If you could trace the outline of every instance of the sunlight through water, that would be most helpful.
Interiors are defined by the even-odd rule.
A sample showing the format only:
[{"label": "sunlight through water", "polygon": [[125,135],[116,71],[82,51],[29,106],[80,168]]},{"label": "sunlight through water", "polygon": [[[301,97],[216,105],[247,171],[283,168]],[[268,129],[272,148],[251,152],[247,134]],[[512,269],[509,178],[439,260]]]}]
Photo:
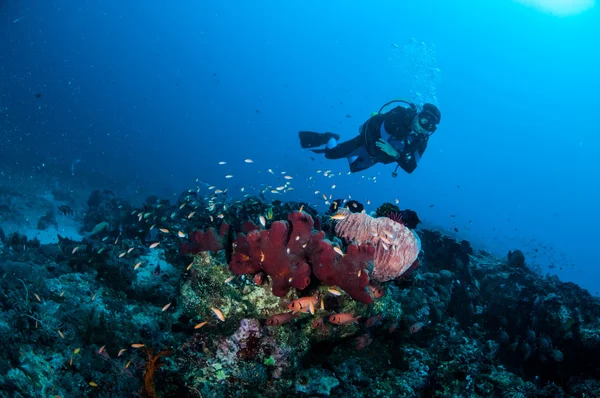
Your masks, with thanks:
[{"label": "sunlight through water", "polygon": [[515,0],[518,2],[535,8],[542,11],[558,16],[570,16],[579,14],[592,8],[595,4],[595,0]]}]

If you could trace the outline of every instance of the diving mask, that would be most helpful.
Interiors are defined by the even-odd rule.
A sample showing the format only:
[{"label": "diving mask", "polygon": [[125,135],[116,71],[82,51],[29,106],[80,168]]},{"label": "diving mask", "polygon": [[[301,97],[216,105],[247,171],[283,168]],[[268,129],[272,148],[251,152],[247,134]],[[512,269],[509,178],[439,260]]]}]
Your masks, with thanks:
[{"label": "diving mask", "polygon": [[438,121],[436,117],[430,112],[425,110],[417,115],[417,123],[420,128],[425,131],[421,132],[428,135],[433,134],[436,130]]}]

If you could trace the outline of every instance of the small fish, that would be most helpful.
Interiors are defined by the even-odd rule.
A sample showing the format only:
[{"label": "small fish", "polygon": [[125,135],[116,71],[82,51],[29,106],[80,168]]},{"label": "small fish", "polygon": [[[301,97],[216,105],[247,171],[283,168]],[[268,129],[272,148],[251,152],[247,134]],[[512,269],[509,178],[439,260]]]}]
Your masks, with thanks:
[{"label": "small fish", "polygon": [[141,262],[139,262],[135,264],[134,269],[135,271],[141,264]]},{"label": "small fish", "polygon": [[344,220],[346,217],[347,216],[343,213],[338,213],[330,217],[330,219],[337,220]]},{"label": "small fish", "polygon": [[253,163],[253,160],[251,159],[245,159],[245,162],[248,163]]},{"label": "small fish", "polygon": [[265,227],[266,227],[266,221],[264,216],[260,215],[259,217],[259,221],[262,226]]},{"label": "small fish", "polygon": [[340,248],[336,246],[335,245],[334,250],[335,252],[342,256],[344,255],[344,254],[341,248]]},{"label": "small fish", "polygon": [[331,288],[330,289],[329,287],[328,292],[335,296],[340,296],[342,293],[339,291],[335,289]]},{"label": "small fish", "polygon": [[379,298],[383,296],[384,295],[384,291],[382,287],[374,284],[369,284],[368,286],[367,284],[367,289],[375,298]]},{"label": "small fish", "polygon": [[145,346],[144,344],[136,343],[132,344],[131,345],[132,348],[137,348],[135,349],[141,348]]},{"label": "small fish", "polygon": [[64,290],[60,293],[59,297],[62,297],[64,295],[65,291]]},{"label": "small fish", "polygon": [[39,302],[41,302],[41,300],[38,294],[36,293],[34,293],[34,295]]},{"label": "small fish", "polygon": [[351,323],[356,323],[357,325],[359,317],[354,317],[354,315],[350,313],[341,313],[337,314],[333,314],[329,317],[329,321],[334,324],[339,325],[343,325]]},{"label": "small fish", "polygon": [[131,362],[131,360],[129,360],[126,365],[125,368],[128,368],[130,366]]},{"label": "small fish", "polygon": [[336,185],[334,184],[330,187],[333,189],[337,188],[336,187]]},{"label": "small fish", "polygon": [[70,358],[69,365],[72,366],[73,364],[73,358],[71,355]]},{"label": "small fish", "polygon": [[235,277],[236,276],[231,275],[233,276],[228,277],[224,282],[224,283],[228,283],[232,281]]},{"label": "small fish", "polygon": [[294,178],[291,176],[287,175],[283,177],[288,180],[292,180]]},{"label": "small fish", "polygon": [[100,248],[102,249],[99,249],[97,253],[100,254],[106,249],[104,248]]},{"label": "small fish", "polygon": [[316,318],[311,324],[314,329],[316,329],[324,327],[325,318],[323,317],[318,317],[320,318]]},{"label": "small fish", "polygon": [[186,271],[189,271],[194,263],[193,262],[191,263],[187,266]]},{"label": "small fish", "polygon": [[125,257],[124,256],[128,253],[125,252],[123,252],[119,254],[119,258]]},{"label": "small fish", "polygon": [[76,246],[72,251],[72,254],[74,254],[78,251],[79,247],[80,246]]},{"label": "small fish", "polygon": [[118,355],[116,356],[120,357],[126,350],[127,352],[127,350],[123,348],[124,349],[119,350]]},{"label": "small fish", "polygon": [[266,320],[266,325],[269,326],[279,326],[284,324],[290,321],[295,317],[293,312],[289,312],[287,313],[283,313],[274,315],[270,317]]},{"label": "small fish", "polygon": [[181,232],[183,231],[178,231],[178,237],[180,238],[184,238],[186,237],[185,233]]},{"label": "small fish", "polygon": [[222,312],[217,308],[211,308],[211,309],[220,321],[225,321],[225,318]]},{"label": "small fish", "polygon": [[318,300],[316,295],[312,296],[304,297],[294,300],[288,305],[288,309],[292,310],[294,312],[300,312],[305,313],[310,310],[310,306],[312,303],[314,311],[314,305],[318,304]]},{"label": "small fish", "polygon": [[315,310],[314,305],[312,301],[310,301],[309,304],[309,310],[312,315],[316,314],[315,313]]},{"label": "small fish", "polygon": [[98,384],[92,381],[91,380],[88,384],[93,387],[98,387]]},{"label": "small fish", "polygon": [[225,178],[228,179],[233,178],[233,175],[229,174],[230,175],[226,175]]},{"label": "small fish", "polygon": [[217,164],[221,165],[225,165],[227,163],[225,161],[221,161]]},{"label": "small fish", "polygon": [[170,307],[171,303],[166,304],[164,307],[163,307],[161,311],[163,312],[165,311]]},{"label": "small fish", "polygon": [[272,174],[274,174],[273,170],[272,169],[268,169],[267,171]]},{"label": "small fish", "polygon": [[105,348],[105,345],[103,345],[98,351],[99,354],[103,352]]},{"label": "small fish", "polygon": [[80,348],[76,348],[75,350],[74,348],[73,354],[78,354],[80,352]]},{"label": "small fish", "polygon": [[302,212],[304,208],[304,205],[301,205],[299,209],[299,212]]},{"label": "small fish", "polygon": [[417,322],[410,326],[409,331],[412,334],[419,332],[425,325],[425,323],[423,322]]},{"label": "small fish", "polygon": [[383,319],[384,318],[382,314],[377,314],[379,315],[375,315],[367,319],[366,323],[366,327],[370,327],[378,325]]},{"label": "small fish", "polygon": [[153,243],[148,247],[152,249],[153,248],[157,247],[160,243],[161,242],[157,242]]},{"label": "small fish", "polygon": [[208,322],[204,321],[200,323],[199,323],[193,327],[195,328],[193,329],[197,329],[201,328],[207,324],[207,323]]},{"label": "small fish", "polygon": [[399,204],[399,200],[397,199],[395,199],[395,203],[398,204]]},{"label": "small fish", "polygon": [[194,211],[190,213],[187,217],[189,220],[195,213],[195,211]]},{"label": "small fish", "polygon": [[169,233],[169,230],[165,228],[160,228],[159,230],[164,233]]},{"label": "small fish", "polygon": [[133,247],[129,249],[128,248],[127,253],[131,253],[134,249]]},{"label": "small fish", "polygon": [[261,256],[260,261],[263,262],[264,262],[265,256],[263,252],[262,251],[260,252]]},{"label": "small fish", "polygon": [[96,297],[96,293],[92,296],[91,301],[94,301]]},{"label": "small fish", "polygon": [[64,339],[65,337],[62,331],[58,330],[58,332],[60,336],[60,337]]}]

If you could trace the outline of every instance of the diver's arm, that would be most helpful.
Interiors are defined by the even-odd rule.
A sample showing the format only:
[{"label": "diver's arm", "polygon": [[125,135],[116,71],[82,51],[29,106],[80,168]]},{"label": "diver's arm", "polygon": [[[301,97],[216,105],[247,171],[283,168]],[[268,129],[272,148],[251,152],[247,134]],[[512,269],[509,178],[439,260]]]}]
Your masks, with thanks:
[{"label": "diver's arm", "polygon": [[410,174],[417,168],[419,162],[425,151],[427,147],[427,142],[428,141],[424,140],[417,143],[406,150],[401,152],[395,160],[400,166],[403,170]]}]

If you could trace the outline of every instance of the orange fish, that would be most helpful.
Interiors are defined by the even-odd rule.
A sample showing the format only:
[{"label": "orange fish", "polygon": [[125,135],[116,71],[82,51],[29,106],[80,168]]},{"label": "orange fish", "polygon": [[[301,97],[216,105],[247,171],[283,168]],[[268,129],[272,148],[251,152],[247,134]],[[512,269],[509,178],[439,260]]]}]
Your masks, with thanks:
[{"label": "orange fish", "polygon": [[310,306],[312,303],[313,309],[319,302],[316,295],[314,296],[304,297],[294,300],[288,305],[288,309],[289,309],[295,312],[300,312],[305,313],[310,311]]},{"label": "orange fish", "polygon": [[224,321],[225,321],[225,318],[222,312],[222,311],[217,308],[211,308],[211,309],[215,314],[219,320]]},{"label": "orange fish", "polygon": [[198,329],[202,327],[208,323],[205,321],[204,321],[200,323],[196,325],[195,325],[194,329]]},{"label": "orange fish", "polygon": [[329,321],[334,324],[339,325],[343,325],[351,323],[356,323],[357,325],[359,317],[354,317],[354,315],[350,313],[341,313],[337,314],[333,314],[329,317]]},{"label": "orange fish", "polygon": [[135,343],[130,345],[132,346],[130,347],[135,348],[140,348],[144,347],[144,344]]}]

